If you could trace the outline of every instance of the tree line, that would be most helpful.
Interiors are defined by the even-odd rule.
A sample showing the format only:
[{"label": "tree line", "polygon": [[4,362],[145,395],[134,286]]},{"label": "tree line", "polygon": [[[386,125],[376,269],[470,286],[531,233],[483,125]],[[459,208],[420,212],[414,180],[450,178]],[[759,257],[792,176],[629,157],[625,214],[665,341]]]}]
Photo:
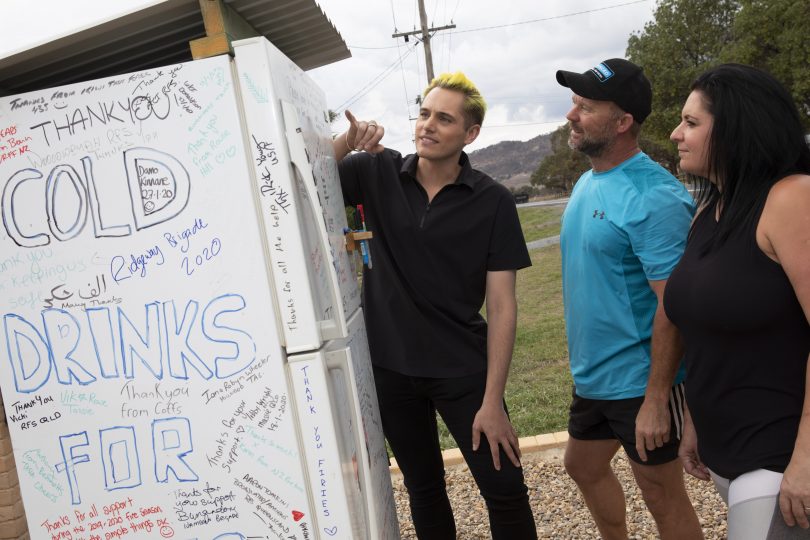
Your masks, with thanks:
[{"label": "tree line", "polygon": [[[652,20],[640,31],[630,35],[625,57],[642,67],[653,86],[652,113],[644,122],[639,143],[645,152],[673,173],[677,172],[677,150],[668,137],[679,121],[682,105],[688,94],[691,82],[704,71],[720,63],[735,62],[753,65],[771,73],[789,89],[801,112],[805,126],[810,128],[810,43],[805,32],[810,22],[810,0],[659,0]],[[583,155],[570,149],[567,143],[570,128],[566,124],[551,134],[552,153],[542,161],[531,177],[532,186],[543,185],[552,190],[570,191],[579,176],[591,166]]]}]

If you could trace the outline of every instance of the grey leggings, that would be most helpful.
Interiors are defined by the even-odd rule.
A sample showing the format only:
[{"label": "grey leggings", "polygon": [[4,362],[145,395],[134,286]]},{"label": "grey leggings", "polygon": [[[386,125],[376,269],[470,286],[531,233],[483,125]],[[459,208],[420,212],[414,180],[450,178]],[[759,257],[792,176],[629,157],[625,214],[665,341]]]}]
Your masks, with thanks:
[{"label": "grey leggings", "polygon": [[803,529],[797,526],[788,527],[785,523],[780,511],[778,498],[781,484],[782,474],[760,469],[742,475],[732,481],[717,475],[710,471],[718,492],[728,505],[728,540],[789,540],[810,539],[810,529]]}]

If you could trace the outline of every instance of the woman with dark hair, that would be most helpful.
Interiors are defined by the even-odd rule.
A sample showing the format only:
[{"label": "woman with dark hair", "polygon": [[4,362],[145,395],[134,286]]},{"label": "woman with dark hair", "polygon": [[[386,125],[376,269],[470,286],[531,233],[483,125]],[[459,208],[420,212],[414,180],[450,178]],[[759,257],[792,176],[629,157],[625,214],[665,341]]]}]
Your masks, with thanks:
[{"label": "woman with dark hair", "polygon": [[728,505],[729,540],[773,538],[810,538],[810,369],[810,155],[796,106],[785,88],[769,74],[746,65],[726,64],[707,71],[694,82],[682,112],[682,119],[671,135],[679,150],[680,168],[698,183],[698,212],[693,222],[685,254],[669,279],[664,298],[666,313],[682,332],[687,370],[686,387],[688,411],[680,453],[686,472],[704,480],[711,478]]}]

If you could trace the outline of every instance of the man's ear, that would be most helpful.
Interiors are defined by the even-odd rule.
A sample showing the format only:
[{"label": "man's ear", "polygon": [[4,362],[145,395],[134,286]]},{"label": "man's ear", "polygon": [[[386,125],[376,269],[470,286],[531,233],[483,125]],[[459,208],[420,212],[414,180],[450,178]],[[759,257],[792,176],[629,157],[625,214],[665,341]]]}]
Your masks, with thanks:
[{"label": "man's ear", "polygon": [[471,143],[476,139],[480,132],[481,128],[480,124],[475,124],[467,128],[465,137],[464,144],[467,145]]},{"label": "man's ear", "polygon": [[617,129],[617,133],[623,133],[629,130],[632,126],[634,122],[633,116],[629,113],[625,113],[619,118]]}]

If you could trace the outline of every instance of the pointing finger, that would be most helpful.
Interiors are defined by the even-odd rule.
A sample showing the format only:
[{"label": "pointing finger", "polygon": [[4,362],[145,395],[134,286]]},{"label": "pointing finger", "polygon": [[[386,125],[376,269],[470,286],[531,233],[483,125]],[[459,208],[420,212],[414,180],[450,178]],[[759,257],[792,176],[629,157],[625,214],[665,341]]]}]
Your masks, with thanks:
[{"label": "pointing finger", "polygon": [[347,109],[346,111],[345,109],[345,116],[352,126],[356,127],[357,125],[357,120],[351,112]]}]

